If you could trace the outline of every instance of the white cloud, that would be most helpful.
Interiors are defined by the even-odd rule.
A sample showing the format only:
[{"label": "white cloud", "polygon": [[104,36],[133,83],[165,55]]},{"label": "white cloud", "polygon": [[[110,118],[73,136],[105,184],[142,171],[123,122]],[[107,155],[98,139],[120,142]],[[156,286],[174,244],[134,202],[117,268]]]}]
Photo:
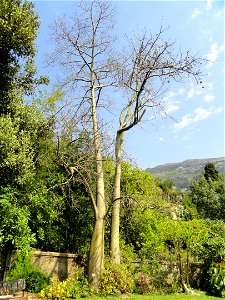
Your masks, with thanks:
[{"label": "white cloud", "polygon": [[190,90],[188,92],[187,98],[190,99],[194,97],[195,96],[201,95],[203,92],[202,87],[200,86],[192,86]]},{"label": "white cloud", "polygon": [[223,112],[223,107],[219,107],[213,111],[216,113],[219,113]]},{"label": "white cloud", "polygon": [[209,53],[206,55],[207,59],[212,63],[214,63],[216,60],[218,56],[218,48],[217,43],[212,43],[214,44],[211,44]]},{"label": "white cloud", "polygon": [[182,117],[181,121],[175,124],[174,123],[174,128],[178,130],[179,129],[185,128],[197,122],[208,119],[210,117],[214,114],[219,113],[223,111],[223,108],[221,107],[217,108],[211,107],[207,109],[200,107],[196,109],[193,114],[187,114]]},{"label": "white cloud", "polygon": [[166,140],[162,137],[160,137],[157,139],[161,142],[164,142]]},{"label": "white cloud", "polygon": [[[214,87],[214,86],[213,82],[204,82],[204,86],[205,90],[210,91],[212,91]],[[208,74],[209,76],[209,73]]]},{"label": "white cloud", "polygon": [[192,98],[195,94],[195,90],[196,89],[192,88],[188,91],[188,98]]},{"label": "white cloud", "polygon": [[215,17],[223,17],[224,19],[225,9],[225,5],[224,7],[220,9],[216,12]]},{"label": "white cloud", "polygon": [[203,97],[203,98],[205,102],[212,102],[215,98],[215,96],[209,93],[207,94]]},{"label": "white cloud", "polygon": [[175,129],[181,129],[187,127],[192,123],[193,119],[191,114],[186,114],[188,115],[183,116],[180,122],[179,122],[174,125]]},{"label": "white cloud", "polygon": [[213,94],[214,85],[213,82],[201,82],[201,84],[197,85],[193,85],[195,84],[191,83],[190,88],[187,92],[187,97],[186,99],[188,100],[197,96],[199,96],[203,97],[204,102],[208,102],[213,101],[215,97]]},{"label": "white cloud", "polygon": [[221,52],[224,52],[224,44],[223,44],[220,46],[219,47],[217,43],[212,43],[210,47],[210,51],[209,52],[206,56],[206,57],[209,61],[208,67],[212,66],[216,61],[218,57]]},{"label": "white cloud", "polygon": [[192,19],[197,17],[201,15],[203,13],[200,9],[196,8],[195,8],[192,13],[191,17]]},{"label": "white cloud", "polygon": [[179,96],[180,95],[183,95],[185,92],[186,91],[185,88],[180,88],[178,91]]},{"label": "white cloud", "polygon": [[171,114],[170,113],[179,109],[180,108],[178,104],[180,103],[178,101],[174,102],[172,102],[172,100],[175,96],[176,98],[176,93],[172,91],[169,91],[163,99],[162,101],[164,104],[165,108],[163,114],[162,112],[163,117],[165,115]]},{"label": "white cloud", "polygon": [[201,8],[203,9],[195,8],[192,12],[191,18],[193,19],[198,17],[206,12],[209,12],[212,8],[212,0],[207,0],[207,2],[205,6],[203,7]]},{"label": "white cloud", "polygon": [[193,118],[193,122],[196,122],[207,119],[211,116],[213,112],[212,109],[208,110],[200,107],[196,109],[195,112],[195,116]]},{"label": "white cloud", "polygon": [[171,91],[169,91],[163,99],[163,102],[169,101],[171,99],[176,96],[175,92]]},{"label": "white cloud", "polygon": [[207,11],[211,10],[212,6],[212,0],[207,0],[206,8],[206,12]]},{"label": "white cloud", "polygon": [[170,114],[171,112],[176,111],[180,109],[180,106],[174,103],[175,104],[169,104],[166,108],[166,114]]}]

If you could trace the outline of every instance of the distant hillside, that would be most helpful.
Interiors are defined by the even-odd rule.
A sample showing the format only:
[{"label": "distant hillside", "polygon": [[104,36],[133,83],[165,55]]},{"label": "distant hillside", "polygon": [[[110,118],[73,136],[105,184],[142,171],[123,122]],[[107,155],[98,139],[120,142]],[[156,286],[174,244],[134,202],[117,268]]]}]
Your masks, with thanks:
[{"label": "distant hillside", "polygon": [[205,165],[210,162],[214,163],[217,170],[221,173],[225,174],[225,160],[224,156],[219,158],[196,159],[187,160],[182,162],[176,163],[171,163],[163,165],[158,166],[153,168],[148,168],[146,171],[150,172],[155,178],[165,179],[169,179],[174,181],[176,187],[180,189],[184,189],[188,187],[192,179],[198,179],[204,170]]}]

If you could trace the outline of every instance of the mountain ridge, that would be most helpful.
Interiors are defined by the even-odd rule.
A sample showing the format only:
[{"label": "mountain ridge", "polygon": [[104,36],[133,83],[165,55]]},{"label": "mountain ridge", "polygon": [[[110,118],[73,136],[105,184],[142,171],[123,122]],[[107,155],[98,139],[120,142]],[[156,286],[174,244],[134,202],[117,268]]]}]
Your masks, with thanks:
[{"label": "mountain ridge", "polygon": [[162,180],[169,179],[174,181],[176,187],[180,189],[187,189],[192,179],[197,180],[204,171],[204,166],[208,163],[214,163],[217,170],[221,173],[225,174],[225,157],[219,157],[217,158],[194,159],[188,159],[181,162],[164,164],[151,168],[147,168],[146,171],[152,174],[155,178],[164,179]]}]

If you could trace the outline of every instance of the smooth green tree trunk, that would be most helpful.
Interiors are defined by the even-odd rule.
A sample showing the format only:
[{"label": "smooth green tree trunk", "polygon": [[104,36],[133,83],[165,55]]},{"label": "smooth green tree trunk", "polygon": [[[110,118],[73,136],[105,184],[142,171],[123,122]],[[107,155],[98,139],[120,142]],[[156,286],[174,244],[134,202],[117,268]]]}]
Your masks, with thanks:
[{"label": "smooth green tree trunk", "polygon": [[114,181],[113,196],[113,207],[112,211],[111,230],[111,237],[110,250],[112,261],[113,263],[118,264],[120,263],[120,247],[119,243],[120,237],[119,239],[120,229],[120,213],[121,191],[121,162],[122,156],[123,136],[123,132],[118,131],[117,133],[115,149],[116,162],[115,171]]},{"label": "smooth green tree trunk", "polygon": [[94,71],[91,75],[92,85],[91,91],[92,111],[92,119],[94,138],[95,159],[96,165],[96,199],[93,199],[93,204],[95,212],[95,223],[90,247],[89,262],[88,275],[89,273],[89,280],[92,284],[94,288],[98,289],[100,284],[103,267],[104,257],[104,223],[106,211],[105,195],[104,180],[103,163],[100,144],[99,137],[99,133],[97,117],[96,108],[95,94],[94,79]]}]

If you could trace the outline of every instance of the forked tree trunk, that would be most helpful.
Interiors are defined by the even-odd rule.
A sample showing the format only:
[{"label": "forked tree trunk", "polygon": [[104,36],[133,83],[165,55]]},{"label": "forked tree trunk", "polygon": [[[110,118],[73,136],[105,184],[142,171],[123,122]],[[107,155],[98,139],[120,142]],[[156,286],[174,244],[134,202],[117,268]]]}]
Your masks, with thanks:
[{"label": "forked tree trunk", "polygon": [[112,261],[113,263],[118,264],[120,263],[120,251],[119,238],[120,216],[120,205],[121,199],[120,201],[121,196],[120,192],[121,178],[121,164],[122,152],[123,136],[123,132],[118,131],[117,133],[115,149],[116,163],[114,180],[113,199],[113,208],[112,212],[111,229],[111,239],[110,250]]}]

